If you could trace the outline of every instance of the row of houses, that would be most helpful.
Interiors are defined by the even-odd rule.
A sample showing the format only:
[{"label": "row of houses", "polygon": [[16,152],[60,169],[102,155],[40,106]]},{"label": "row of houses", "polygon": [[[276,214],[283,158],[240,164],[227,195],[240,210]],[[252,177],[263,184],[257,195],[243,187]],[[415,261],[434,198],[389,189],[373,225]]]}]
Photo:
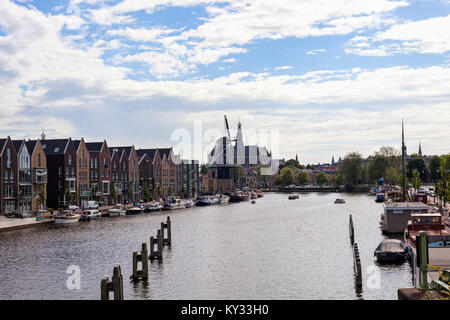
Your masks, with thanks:
[{"label": "row of houses", "polygon": [[39,140],[13,140],[9,137],[0,140],[0,213],[38,211],[47,208],[60,208],[71,204],[81,206],[84,200],[94,200],[106,205],[118,203],[130,203],[150,198],[157,198],[172,195],[184,197],[194,197],[199,189],[199,163],[194,160],[184,160],[174,153],[172,148],[137,149],[133,146],[109,147],[106,140],[99,142],[85,142],[83,138],[79,140],[66,139],[46,139],[44,132]]}]

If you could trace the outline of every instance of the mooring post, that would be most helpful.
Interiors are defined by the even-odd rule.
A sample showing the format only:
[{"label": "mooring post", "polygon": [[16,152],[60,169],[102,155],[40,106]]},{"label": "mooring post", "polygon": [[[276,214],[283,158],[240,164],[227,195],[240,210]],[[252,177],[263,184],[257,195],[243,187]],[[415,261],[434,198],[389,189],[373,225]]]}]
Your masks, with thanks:
[{"label": "mooring post", "polygon": [[166,221],[167,227],[167,243],[170,247],[171,243],[171,223],[170,216],[167,217],[167,223]]},{"label": "mooring post", "polygon": [[[148,254],[147,245],[146,243],[142,243],[142,250],[140,254],[137,252],[133,252],[133,274],[129,277],[134,281],[136,281],[140,279],[147,280],[148,278]],[[143,268],[139,271],[137,267],[138,261],[140,261]]]},{"label": "mooring post", "polygon": [[154,242],[154,237],[152,237],[154,236],[150,237],[150,254],[149,259],[152,260],[154,255],[154,246],[155,240]]},{"label": "mooring post", "polygon": [[109,293],[113,291],[114,299],[115,300],[123,300],[123,279],[120,266],[121,265],[117,265],[114,267],[112,281],[109,280],[108,276],[105,276],[101,281],[101,300],[110,300],[109,297]]},{"label": "mooring post", "polygon": [[429,289],[427,276],[428,272],[428,251],[427,236],[427,232],[423,231],[419,231],[419,245],[417,255],[418,253],[418,265],[421,271],[421,279],[420,286],[422,290],[426,290]]},{"label": "mooring post", "polygon": [[357,243],[354,243],[353,245],[353,249],[354,267],[354,271],[356,278],[356,282],[357,286],[361,287],[362,285],[362,275],[361,262],[358,247]]},{"label": "mooring post", "polygon": [[354,228],[353,223],[352,216],[350,213],[349,222],[349,229],[350,239],[352,246],[354,243]]},{"label": "mooring post", "polygon": [[158,259],[163,260],[163,228],[162,230],[158,230],[157,236],[158,246]]}]

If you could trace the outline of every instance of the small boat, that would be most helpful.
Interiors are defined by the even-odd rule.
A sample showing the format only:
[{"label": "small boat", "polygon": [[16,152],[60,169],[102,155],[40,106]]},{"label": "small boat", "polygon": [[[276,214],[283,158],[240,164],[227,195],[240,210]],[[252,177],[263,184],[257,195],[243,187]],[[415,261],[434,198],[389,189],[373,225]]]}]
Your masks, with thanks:
[{"label": "small boat", "polygon": [[141,214],[143,211],[143,209],[139,207],[133,207],[128,209],[127,209],[125,214],[128,215],[132,215]]},{"label": "small boat", "polygon": [[257,202],[254,200],[252,200],[251,203],[254,204]]},{"label": "small boat", "polygon": [[385,199],[385,194],[383,193],[379,193],[376,195],[375,202],[381,203],[379,202],[383,202],[387,199]]},{"label": "small boat", "polygon": [[101,213],[99,210],[93,209],[88,209],[90,210],[85,210],[83,211],[81,216],[81,220],[86,221],[94,219],[98,219],[101,217]]},{"label": "small boat", "polygon": [[343,199],[338,199],[340,198],[336,199],[334,203],[337,204],[341,204],[345,203],[345,200]]},{"label": "small boat", "polygon": [[122,216],[126,214],[126,210],[124,210],[122,206],[115,206],[115,207],[109,210],[108,212],[110,217],[118,216]]},{"label": "small boat", "polygon": [[257,199],[258,198],[257,193],[253,192],[251,192],[250,197],[250,199]]},{"label": "small boat", "polygon": [[243,192],[239,190],[236,190],[230,197],[229,202],[235,202],[248,201],[250,198],[250,194],[247,192]]},{"label": "small boat", "polygon": [[219,204],[227,204],[229,202],[230,198],[229,196],[223,194],[219,194],[221,195],[218,197]]},{"label": "small boat", "polygon": [[198,198],[196,203],[194,204],[197,206],[207,206],[212,205],[212,199],[210,197],[206,196],[203,196]]},{"label": "small boat", "polygon": [[260,198],[264,196],[264,193],[260,190],[258,190],[257,193],[257,197]]},{"label": "small boat", "polygon": [[79,214],[76,214],[72,212],[66,211],[64,213],[56,215],[55,218],[55,223],[58,224],[66,224],[75,223],[79,221],[81,217]]},{"label": "small boat", "polygon": [[185,208],[190,208],[194,206],[194,201],[191,199],[189,199],[185,201]]},{"label": "small boat", "polygon": [[374,256],[376,256],[378,262],[383,262],[387,263],[392,262],[399,262],[403,261],[407,258],[408,254],[407,246],[403,241],[396,239],[386,239],[381,242],[374,252]]},{"label": "small boat", "polygon": [[291,194],[293,195],[289,195],[288,199],[290,200],[299,199],[299,195],[297,194]]}]

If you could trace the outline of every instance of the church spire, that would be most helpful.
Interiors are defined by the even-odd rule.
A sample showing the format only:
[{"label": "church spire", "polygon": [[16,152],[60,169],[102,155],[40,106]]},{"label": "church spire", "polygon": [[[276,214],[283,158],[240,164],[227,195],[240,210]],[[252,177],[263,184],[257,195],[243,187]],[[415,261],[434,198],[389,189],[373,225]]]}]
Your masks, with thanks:
[{"label": "church spire", "polygon": [[296,162],[298,162],[298,155],[296,153]]},{"label": "church spire", "polygon": [[41,135],[41,139],[42,141],[46,139],[46,135],[44,129],[43,127]]},{"label": "church spire", "polygon": [[331,164],[334,165],[335,163],[334,154],[332,157],[332,160]]},{"label": "church spire", "polygon": [[421,158],[422,156],[422,154],[421,143],[419,139],[419,148],[418,153]]}]

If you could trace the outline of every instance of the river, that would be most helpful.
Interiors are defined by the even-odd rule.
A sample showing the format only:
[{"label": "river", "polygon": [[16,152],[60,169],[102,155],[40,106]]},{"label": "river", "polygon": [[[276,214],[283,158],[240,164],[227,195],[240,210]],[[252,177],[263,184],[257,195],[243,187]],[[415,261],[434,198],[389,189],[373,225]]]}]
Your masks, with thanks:
[{"label": "river", "polygon": [[[374,261],[373,252],[383,237],[378,225],[382,205],[374,202],[374,197],[363,194],[306,193],[297,200],[288,200],[288,194],[266,193],[264,197],[257,200],[255,205],[248,202],[220,206],[198,207],[180,210],[111,218],[106,217],[96,221],[82,222],[68,227],[42,226],[0,234],[0,299],[100,299],[100,281],[104,275],[112,276],[113,266],[120,263],[124,277],[124,299],[397,299],[397,288],[412,287],[412,275],[409,263],[391,266],[379,265]],[[142,242],[148,242],[169,214],[172,222],[172,248],[164,247],[164,262],[149,262],[149,283],[132,284],[129,280],[132,270],[132,252],[140,249]],[[353,261],[348,228],[349,213],[353,216],[356,240],[360,251],[363,273],[363,289],[355,289]],[[66,283],[69,276],[66,272],[71,264],[80,267],[80,289],[68,289]],[[333,204],[337,197],[346,199],[346,204]]]}]

